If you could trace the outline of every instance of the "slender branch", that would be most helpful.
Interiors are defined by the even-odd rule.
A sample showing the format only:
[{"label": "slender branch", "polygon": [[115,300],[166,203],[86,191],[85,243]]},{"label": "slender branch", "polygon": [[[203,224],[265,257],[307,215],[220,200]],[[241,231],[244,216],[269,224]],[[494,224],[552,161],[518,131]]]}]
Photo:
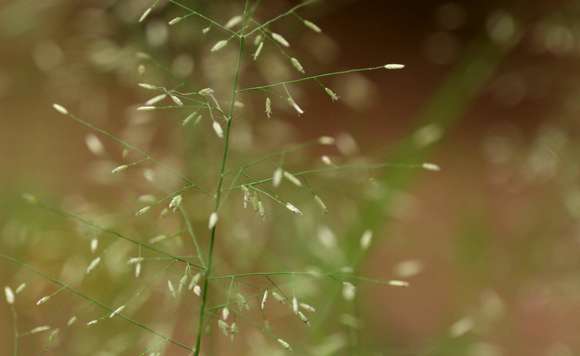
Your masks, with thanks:
[{"label": "slender branch", "polygon": [[10,305],[11,313],[12,313],[13,325],[13,356],[18,356],[19,346],[19,338],[20,336],[18,330],[18,317],[15,306],[14,305]]},{"label": "slender branch", "polygon": [[229,29],[225,27],[221,24],[215,20],[203,14],[196,11],[189,7],[178,2],[174,0],[169,0],[169,2],[183,9],[189,11],[191,15],[192,14],[197,16],[203,19],[221,29],[227,32],[236,37],[240,37],[236,32]]},{"label": "slender branch", "polygon": [[309,1],[305,1],[302,3],[297,5],[285,12],[265,22],[264,23],[248,32],[246,36],[251,36],[254,32],[258,31],[283,18],[293,13],[299,9],[306,6],[310,5],[314,3],[319,0],[307,0]]},{"label": "slender branch", "polygon": [[298,83],[310,80],[316,80],[320,78],[337,76],[347,74],[359,72],[370,71],[385,69],[383,65],[379,66],[362,68],[356,68],[347,70],[325,73],[301,78],[292,80],[283,81],[275,83],[258,86],[251,87],[240,89],[239,92],[243,92],[255,90],[261,90],[284,85]]}]

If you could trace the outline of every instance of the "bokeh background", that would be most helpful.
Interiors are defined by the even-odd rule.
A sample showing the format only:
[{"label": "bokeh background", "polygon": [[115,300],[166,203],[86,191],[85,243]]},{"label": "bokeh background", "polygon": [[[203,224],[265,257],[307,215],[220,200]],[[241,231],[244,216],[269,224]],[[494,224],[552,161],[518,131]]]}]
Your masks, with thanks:
[{"label": "bokeh background", "polygon": [[[323,221],[346,246],[357,245],[359,233],[368,227],[376,232],[372,247],[356,268],[361,275],[410,280],[409,289],[362,284],[355,306],[339,306],[329,317],[338,327],[323,325],[297,339],[304,347],[300,354],[327,355],[494,355],[567,356],[580,354],[579,218],[580,207],[578,123],[580,93],[577,80],[580,51],[580,3],[573,1],[323,1],[298,12],[324,29],[321,36],[290,20],[273,26],[287,35],[309,74],[403,62],[405,70],[360,73],[328,80],[342,100],[335,104],[313,83],[291,89],[306,113],[301,120],[281,103],[275,104],[276,122],[264,123],[263,96],[247,97],[240,127],[256,134],[253,140],[243,135],[234,138],[241,153],[233,161],[324,135],[339,137],[339,149],[328,153],[347,163],[353,160],[407,164],[435,161],[441,172],[392,167],[376,172],[350,172],[346,182],[339,176],[324,181],[324,195],[337,213],[311,219],[306,231]],[[195,17],[169,29],[166,21],[180,14],[178,9],[163,2],[144,24],[136,21],[149,2],[123,1],[7,0],[0,5],[0,252],[20,259],[53,276],[69,277],[74,269],[91,259],[82,229],[22,201],[22,193],[31,193],[53,205],[72,206],[137,235],[153,235],[155,222],[121,225],[135,207],[134,198],[148,189],[135,176],[122,181],[105,173],[121,160],[120,150],[104,138],[109,158],[95,157],[84,147],[87,128],[53,111],[51,103],[60,102],[79,116],[149,150],[186,173],[216,172],[218,151],[202,137],[214,135],[208,125],[190,142],[179,130],[183,113],[164,113],[163,118],[135,114],[135,107],[149,95],[135,85],[140,81],[138,52],[147,52],[180,79],[218,87],[232,62],[221,62],[207,51],[221,37],[212,29],[209,41],[200,34],[204,24]],[[230,221],[232,231],[245,231],[248,236],[221,244],[222,256],[240,271],[277,270],[276,261],[291,269],[301,269],[312,262],[287,256],[308,254],[291,238],[269,242],[265,236],[286,228],[271,220],[272,228],[255,228],[256,222],[242,217]],[[113,326],[60,332],[59,341],[46,341],[46,333],[21,338],[21,355],[134,355],[148,337],[132,329],[126,339],[119,336],[132,326],[117,320]],[[33,306],[36,299],[56,288],[9,262],[0,261],[0,284],[15,286],[24,281],[28,287],[18,296],[19,326],[23,332],[41,324],[63,324],[81,301],[66,295],[45,308]],[[152,292],[136,316],[160,327],[175,323],[170,335],[191,345],[191,326],[184,315],[196,313],[186,302],[154,317],[153,308],[163,298]],[[213,336],[207,355],[259,354],[268,350],[250,331],[232,344]],[[242,78],[243,87],[287,76],[273,52]],[[112,272],[75,285],[90,295],[107,299],[111,305],[126,281],[111,282]],[[242,9],[241,1],[182,1],[224,22]],[[9,307],[0,303],[0,355],[12,353],[12,325]],[[264,1],[257,14],[263,20],[294,6],[296,1]],[[319,160],[321,148],[298,152],[294,165],[304,168]],[[202,236],[208,210],[192,197],[190,208]],[[159,81],[167,77],[156,65],[147,62],[147,80]],[[322,308],[335,302],[321,293],[315,301]],[[294,336],[293,325],[283,319],[278,329]],[[189,247],[188,243],[166,247],[177,253]],[[342,345],[336,352],[319,346],[333,343]],[[346,335],[346,346],[332,338],[328,335]],[[166,355],[187,354],[169,346]],[[272,171],[267,167],[255,175],[266,176]],[[176,223],[162,223],[168,230]]]}]

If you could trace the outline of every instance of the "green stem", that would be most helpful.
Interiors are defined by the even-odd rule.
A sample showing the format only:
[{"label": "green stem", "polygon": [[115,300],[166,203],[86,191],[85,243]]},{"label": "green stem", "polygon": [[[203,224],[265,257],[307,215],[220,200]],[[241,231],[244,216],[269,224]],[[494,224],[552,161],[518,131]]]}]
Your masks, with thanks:
[{"label": "green stem", "polygon": [[[241,36],[240,40],[239,51],[234,80],[230,110],[224,135],[224,150],[219,175],[218,184],[216,190],[214,209],[217,212],[220,206],[225,173],[229,153],[230,135],[234,115],[236,96],[237,98],[242,57],[244,52],[245,37]],[[208,259],[202,291],[202,299],[199,312],[199,317],[194,356],[199,356],[201,349],[201,344],[204,326],[206,307],[208,298],[209,280],[211,277],[213,265],[213,256],[217,227],[217,225],[211,228],[209,246]],[[244,14],[247,13],[245,9]],[[247,1],[246,6],[247,9]]]}]

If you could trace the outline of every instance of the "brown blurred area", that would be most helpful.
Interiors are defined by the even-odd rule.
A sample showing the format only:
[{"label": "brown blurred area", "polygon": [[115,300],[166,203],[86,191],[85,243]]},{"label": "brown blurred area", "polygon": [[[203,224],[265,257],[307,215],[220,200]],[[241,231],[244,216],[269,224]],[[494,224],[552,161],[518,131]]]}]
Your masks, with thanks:
[{"label": "brown blurred area", "polygon": [[[301,95],[307,102],[306,118],[289,123],[304,138],[347,132],[356,139],[361,153],[384,159],[419,128],[439,119],[438,105],[430,105],[446,85],[469,82],[475,75],[465,63],[485,61],[489,51],[478,49],[485,44],[498,52],[487,69],[492,73],[465,100],[453,116],[441,140],[427,157],[442,167],[441,173],[419,173],[399,207],[380,245],[365,263],[363,270],[372,275],[391,272],[402,260],[422,260],[423,272],[412,279],[413,289],[363,289],[367,305],[360,308],[372,327],[368,339],[388,339],[395,347],[412,352],[427,348],[456,321],[486,305],[498,317],[476,332],[482,334],[482,355],[492,355],[489,345],[498,345],[500,355],[565,356],[580,354],[579,213],[578,141],[580,32],[580,4],[574,1],[497,1],[326,1],[305,12],[336,42],[315,40],[309,34],[292,39],[300,49],[314,53],[315,60],[304,59],[304,64],[315,72],[404,62],[405,70],[357,76],[333,83],[347,104],[334,104],[313,85],[306,85]],[[128,106],[140,101],[132,77],[119,74],[121,69],[88,65],[87,51],[99,37],[109,37],[116,43],[128,43],[138,29],[128,21],[107,23],[94,8],[110,10],[115,1],[40,1],[10,0],[0,5],[0,190],[11,202],[24,191],[47,192],[56,196],[91,188],[82,178],[92,156],[84,149],[84,128],[63,119],[50,108],[52,102],[72,102],[79,113],[112,130],[123,128]],[[169,150],[167,141],[158,138],[155,148],[162,152]],[[449,90],[449,105],[466,92]],[[316,49],[324,48],[329,55],[316,58]],[[261,81],[258,76],[246,80],[246,87]],[[283,9],[296,2],[282,2],[272,7]],[[5,203],[2,212],[10,214],[10,207]],[[75,97],[75,90],[90,99]],[[94,23],[86,22],[94,12]],[[27,19],[19,24],[18,15]],[[48,55],[48,62],[37,59]]]}]

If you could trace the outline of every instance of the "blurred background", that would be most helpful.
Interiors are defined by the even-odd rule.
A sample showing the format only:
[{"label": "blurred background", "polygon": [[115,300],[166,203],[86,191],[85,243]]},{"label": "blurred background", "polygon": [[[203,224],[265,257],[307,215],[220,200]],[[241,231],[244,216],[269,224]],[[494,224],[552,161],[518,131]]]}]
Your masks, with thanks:
[{"label": "blurred background", "polygon": [[[274,212],[262,222],[240,208],[238,192],[228,195],[224,236],[219,242],[218,273],[276,270],[334,269],[349,266],[362,276],[409,280],[409,288],[360,284],[355,302],[340,301],[340,287],[331,281],[291,282],[320,309],[312,315],[312,329],[305,330],[278,307],[270,325],[304,355],[379,355],[568,356],[580,354],[579,220],[580,216],[579,113],[580,2],[572,1],[326,1],[302,8],[297,13],[321,26],[322,34],[315,33],[291,16],[271,25],[293,44],[288,52],[300,59],[308,75],[395,63],[406,64],[403,70],[362,72],[324,80],[341,98],[336,104],[312,81],[289,87],[305,113],[300,119],[278,94],[273,95],[273,119],[265,118],[263,92],[241,95],[244,105],[234,126],[232,166],[291,145],[324,135],[336,137],[336,148],[315,147],[294,153],[284,162],[297,171],[320,165],[320,155],[328,155],[337,164],[390,162],[397,165],[377,170],[351,171],[308,181],[328,203],[329,213],[323,216],[288,184],[286,196],[306,207],[303,222],[294,222],[282,206],[267,205]],[[170,88],[183,81],[198,89],[211,86],[227,104],[235,56],[234,44],[215,54],[208,50],[225,35],[194,16],[169,27],[168,21],[185,12],[179,7],[162,0],[143,23],[137,21],[150,1],[7,0],[0,5],[0,253],[14,257],[108,305],[120,305],[123,298],[137,295],[131,315],[146,325],[191,346],[197,301],[167,299],[166,279],[180,280],[183,266],[165,266],[168,277],[144,275],[151,288],[143,289],[120,260],[138,253],[131,246],[100,237],[86,225],[24,202],[21,194],[32,194],[50,206],[62,207],[144,241],[180,228],[179,219],[136,221],[137,199],[152,191],[146,171],[161,176],[153,186],[166,191],[178,191],[180,180],[155,164],[119,177],[109,171],[127,160],[117,143],[51,109],[52,103],[61,103],[77,116],[151,153],[165,165],[201,180],[210,188],[219,166],[221,147],[207,119],[194,127],[181,125],[187,111],[142,112],[134,109],[153,95],[136,86],[138,82],[161,83]],[[23,333],[45,323],[60,331],[20,336],[20,355],[134,355],[161,347],[158,339],[122,320],[104,321],[90,330],[79,321],[74,328],[65,325],[73,313],[85,323],[101,316],[95,307],[67,291],[58,292],[53,302],[35,307],[36,299],[59,290],[57,286],[14,263],[0,260],[0,285],[28,285],[17,296],[18,328]],[[232,343],[216,332],[211,335],[205,355],[275,355],[281,348],[240,319],[240,336]],[[272,45],[257,62],[249,58],[255,47],[251,44],[240,87],[248,87],[299,76]],[[180,1],[224,24],[244,9],[241,1]],[[183,196],[203,248],[207,247],[207,217],[211,208],[209,197]],[[13,349],[12,318],[8,304],[0,303],[0,355],[10,355]],[[89,281],[83,270],[92,259],[88,241],[98,236],[102,250],[110,254],[106,267]],[[263,22],[299,3],[295,1],[262,1],[255,16]],[[179,255],[193,255],[189,238],[185,232],[179,240],[165,241],[164,249]],[[355,252],[363,230],[374,231],[373,245],[363,255]],[[270,177],[275,164],[255,169],[253,177]],[[431,161],[441,167],[439,173],[412,167]],[[104,147],[87,149],[90,133],[96,134]],[[188,354],[173,344],[160,351],[168,355]],[[261,279],[251,280],[256,294],[268,285]],[[248,312],[253,323],[266,323],[258,312]],[[323,250],[336,242],[341,252]],[[215,305],[225,295],[215,292]]]}]

